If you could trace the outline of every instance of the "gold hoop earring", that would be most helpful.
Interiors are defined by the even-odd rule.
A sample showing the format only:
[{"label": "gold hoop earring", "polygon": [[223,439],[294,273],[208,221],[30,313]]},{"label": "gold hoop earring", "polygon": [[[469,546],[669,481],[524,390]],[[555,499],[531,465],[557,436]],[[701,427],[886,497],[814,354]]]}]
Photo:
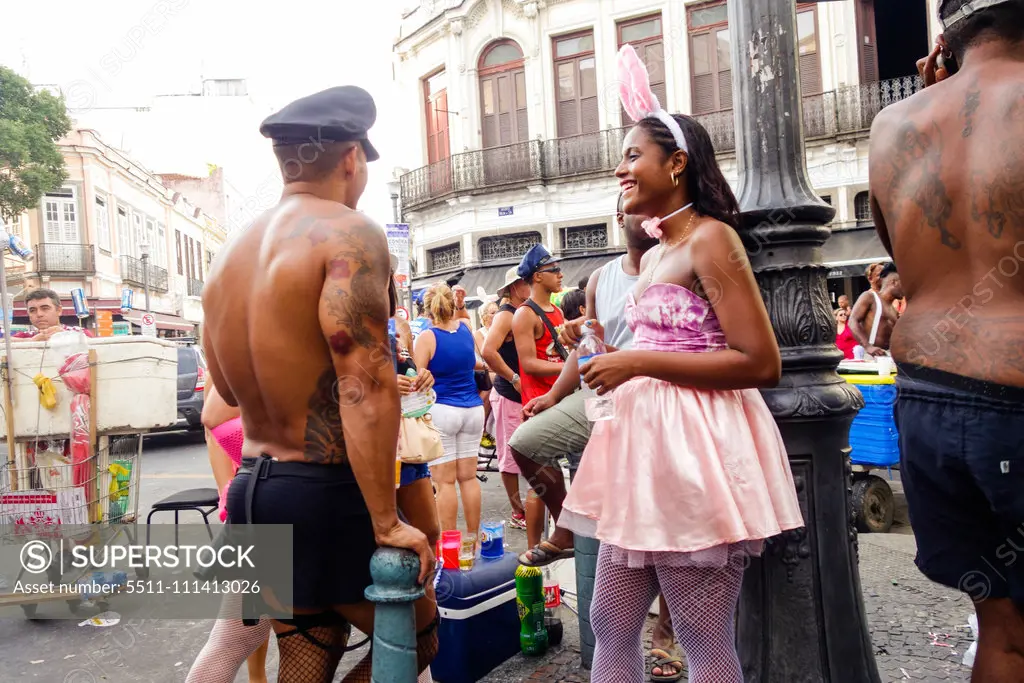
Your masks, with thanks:
[{"label": "gold hoop earring", "polygon": [[679,183],[678,175],[672,172],[671,176],[674,188],[675,187],[677,187]]}]

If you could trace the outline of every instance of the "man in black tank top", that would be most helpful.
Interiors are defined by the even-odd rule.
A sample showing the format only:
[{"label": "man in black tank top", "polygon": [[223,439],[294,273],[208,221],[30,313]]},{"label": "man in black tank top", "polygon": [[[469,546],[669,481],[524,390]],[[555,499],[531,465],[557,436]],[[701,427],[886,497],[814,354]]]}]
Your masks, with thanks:
[{"label": "man in black tank top", "polygon": [[[519,484],[520,471],[509,449],[509,438],[522,421],[522,403],[519,370],[519,361],[514,339],[511,333],[513,317],[517,308],[523,304],[530,293],[529,287],[517,274],[515,266],[507,272],[504,284],[496,292],[503,301],[491,324],[481,352],[483,359],[495,374],[494,386],[490,397],[494,419],[494,427],[499,469],[512,509],[511,526],[522,529],[526,528],[526,512],[520,495]],[[537,509],[542,514],[532,515],[543,523],[542,504],[536,497],[528,497],[527,504]]]}]

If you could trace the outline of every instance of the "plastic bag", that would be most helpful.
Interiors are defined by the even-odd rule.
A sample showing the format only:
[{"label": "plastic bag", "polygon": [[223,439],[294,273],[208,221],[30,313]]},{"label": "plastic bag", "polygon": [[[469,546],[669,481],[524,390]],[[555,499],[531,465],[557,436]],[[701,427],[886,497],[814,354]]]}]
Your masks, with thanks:
[{"label": "plastic bag", "polygon": [[72,466],[69,460],[61,453],[48,450],[36,451],[35,462],[39,475],[41,488],[51,490],[63,489],[72,486],[73,478]]},{"label": "plastic bag", "polygon": [[977,650],[979,633],[978,628],[978,623],[976,614],[971,614],[968,619],[968,625],[971,630],[974,640],[964,654],[963,659],[963,665],[973,668]]},{"label": "plastic bag", "polygon": [[89,415],[91,400],[87,394],[76,393],[71,400],[71,459],[73,464],[74,480],[74,486],[82,486],[92,479],[89,466],[90,448],[90,438]]},{"label": "plastic bag", "polygon": [[57,372],[62,379],[65,385],[73,394],[88,394],[90,390],[90,376],[87,352],[79,352],[68,356]]}]

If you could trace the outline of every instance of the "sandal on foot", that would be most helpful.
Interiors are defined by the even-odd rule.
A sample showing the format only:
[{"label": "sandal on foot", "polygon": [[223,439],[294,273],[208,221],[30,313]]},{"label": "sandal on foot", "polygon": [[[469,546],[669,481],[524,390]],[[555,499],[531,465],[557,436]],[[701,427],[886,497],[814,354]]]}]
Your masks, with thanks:
[{"label": "sandal on foot", "polygon": [[[681,658],[672,655],[664,650],[655,648],[650,651],[651,663],[649,670],[650,674],[650,680],[657,683],[667,683],[681,680],[684,674],[684,667]],[[654,675],[654,668],[660,668],[664,673],[665,667],[671,667],[677,671],[673,674],[668,674]]]},{"label": "sandal on foot", "polygon": [[519,556],[519,563],[524,566],[533,567],[541,567],[546,566],[556,561],[574,557],[574,548],[563,549],[556,546],[547,541],[543,541]]},{"label": "sandal on foot", "polygon": [[520,516],[513,514],[510,519],[509,523],[510,527],[522,530],[525,530],[527,526],[526,521],[524,516]]}]

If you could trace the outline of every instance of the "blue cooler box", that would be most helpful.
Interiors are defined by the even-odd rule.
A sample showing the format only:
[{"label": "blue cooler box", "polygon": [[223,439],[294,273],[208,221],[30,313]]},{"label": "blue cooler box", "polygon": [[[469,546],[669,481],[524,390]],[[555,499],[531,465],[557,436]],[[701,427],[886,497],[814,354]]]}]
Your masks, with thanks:
[{"label": "blue cooler box", "polygon": [[499,665],[520,652],[519,633],[520,625],[516,603],[515,572],[518,565],[517,554],[506,552],[503,558],[489,560],[477,556],[473,569],[467,572],[443,569],[436,590],[441,621],[439,628],[439,650],[431,666],[432,679],[441,683],[474,683]]}]

